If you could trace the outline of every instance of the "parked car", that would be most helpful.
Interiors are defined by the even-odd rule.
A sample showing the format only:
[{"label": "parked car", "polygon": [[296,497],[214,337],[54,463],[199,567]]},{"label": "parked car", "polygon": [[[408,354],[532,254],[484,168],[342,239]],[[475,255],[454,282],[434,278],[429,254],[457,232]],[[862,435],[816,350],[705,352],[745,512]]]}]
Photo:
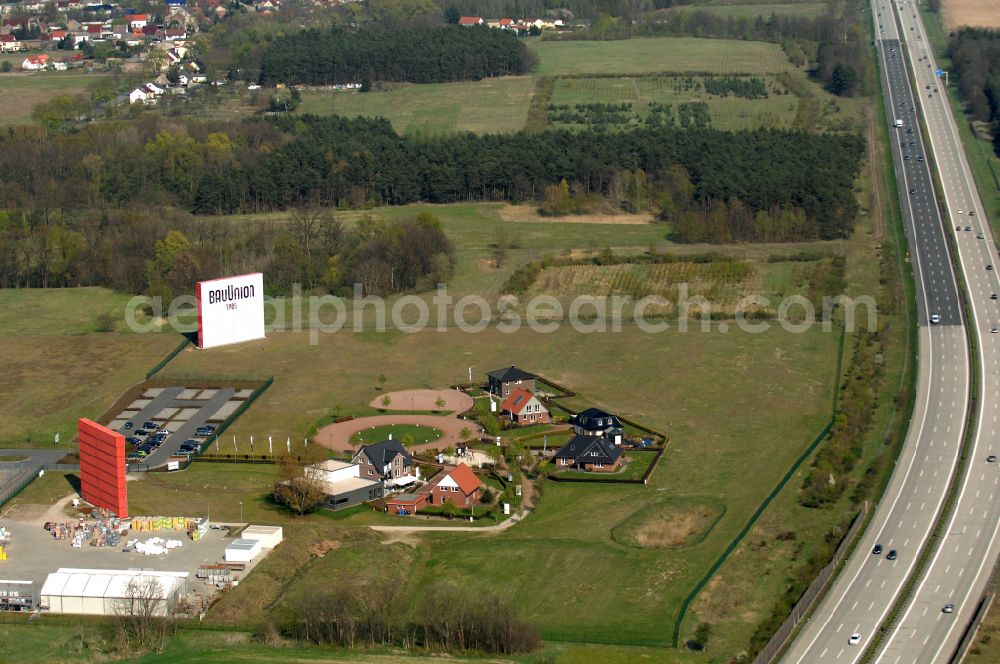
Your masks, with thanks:
[{"label": "parked car", "polygon": [[133,423],[129,421],[127,421],[123,426],[124,429],[128,430],[133,428]]},{"label": "parked car", "polygon": [[151,421],[144,421],[142,427],[147,430],[154,431],[159,428],[155,422]]},{"label": "parked car", "polygon": [[135,435],[143,437],[147,436],[150,432],[144,429],[139,429],[135,431]]},{"label": "parked car", "polygon": [[142,443],[141,439],[135,436],[131,436],[127,438],[126,437],[126,441],[132,445],[138,445]]}]

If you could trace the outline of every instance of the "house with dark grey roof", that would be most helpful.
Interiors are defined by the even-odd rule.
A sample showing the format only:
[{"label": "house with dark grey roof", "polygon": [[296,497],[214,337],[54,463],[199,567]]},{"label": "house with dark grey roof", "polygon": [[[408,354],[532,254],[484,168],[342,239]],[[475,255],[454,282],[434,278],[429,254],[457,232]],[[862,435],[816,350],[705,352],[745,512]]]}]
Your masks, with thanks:
[{"label": "house with dark grey roof", "polygon": [[622,425],[618,417],[596,408],[589,408],[571,417],[571,421],[575,433],[582,436],[604,436],[617,445],[623,445],[624,433]]},{"label": "house with dark grey roof", "polygon": [[616,470],[620,467],[622,456],[622,449],[607,438],[602,436],[593,436],[575,435],[561,448],[556,453],[554,458],[557,469],[573,469],[597,472],[611,472]]},{"label": "house with dark grey roof", "polygon": [[492,371],[487,374],[489,381],[488,390],[491,394],[505,400],[514,388],[520,388],[533,394],[537,391],[535,375],[520,369],[512,365],[508,368]]},{"label": "house with dark grey roof", "polygon": [[351,462],[361,467],[360,475],[365,478],[383,480],[389,485],[404,485],[411,478],[416,481],[414,462],[410,454],[398,440],[391,439],[375,444],[362,446],[354,456]]}]

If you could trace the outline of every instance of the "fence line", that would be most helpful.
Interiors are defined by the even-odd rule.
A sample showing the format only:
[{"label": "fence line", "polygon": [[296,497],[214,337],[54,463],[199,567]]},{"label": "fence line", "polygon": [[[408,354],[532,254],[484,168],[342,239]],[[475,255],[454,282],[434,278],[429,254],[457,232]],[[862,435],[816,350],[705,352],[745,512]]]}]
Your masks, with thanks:
[{"label": "fence line", "polygon": [[741,530],[685,598],[677,617],[674,627],[672,639],[672,647],[678,647],[682,625],[688,609],[697,596],[726,561],[731,554],[747,535],[763,513],[805,461],[811,456],[833,428],[837,412],[837,397],[840,390],[844,349],[846,337],[846,326],[840,325],[841,333],[833,390],[833,408],[829,420],[823,429],[796,460],[772,490],[764,499]]},{"label": "fence line", "polygon": [[148,371],[147,371],[145,376],[147,380],[153,377],[161,370],[192,341],[187,337],[183,337],[181,343],[176,347]]},{"label": "fence line", "polygon": [[31,483],[37,478],[37,472],[29,474],[14,486],[9,488],[0,495],[0,508],[1,508],[18,495]]},{"label": "fence line", "polygon": [[753,664],[767,664],[773,660],[782,649],[799,622],[811,609],[835,573],[840,563],[853,544],[855,536],[864,523],[868,510],[867,500],[863,505],[862,511],[855,516],[847,532],[839,544],[831,560],[821,571],[800,597],[789,615],[764,647],[753,660]]}]

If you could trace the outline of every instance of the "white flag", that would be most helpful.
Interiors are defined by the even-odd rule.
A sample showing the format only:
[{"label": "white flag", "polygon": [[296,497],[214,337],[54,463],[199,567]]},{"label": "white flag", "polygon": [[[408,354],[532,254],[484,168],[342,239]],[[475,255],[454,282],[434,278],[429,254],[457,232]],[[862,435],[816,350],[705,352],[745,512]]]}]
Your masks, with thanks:
[{"label": "white flag", "polygon": [[60,442],[60,433],[57,432],[54,437],[54,444],[57,444],[57,446]]},{"label": "white flag", "polygon": [[288,453],[290,454],[290,437],[289,437],[286,444]]},{"label": "white flag", "polygon": [[272,437],[268,435],[269,451],[269,455],[273,455]]},{"label": "white flag", "polygon": [[235,434],[233,436],[234,451],[238,451],[237,442]]},{"label": "white flag", "polygon": [[251,453],[253,450],[253,435],[250,435],[250,440],[249,438]]},{"label": "white flag", "polygon": [[308,445],[308,439],[306,436],[304,439],[304,447],[307,447]]}]

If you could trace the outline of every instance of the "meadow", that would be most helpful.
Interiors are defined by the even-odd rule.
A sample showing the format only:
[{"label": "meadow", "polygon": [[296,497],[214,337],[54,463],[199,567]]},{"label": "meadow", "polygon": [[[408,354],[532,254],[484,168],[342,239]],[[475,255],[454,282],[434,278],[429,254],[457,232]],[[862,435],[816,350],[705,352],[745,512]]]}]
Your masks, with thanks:
[{"label": "meadow", "polygon": [[722,17],[743,18],[754,18],[760,16],[767,18],[773,15],[782,15],[806,18],[815,18],[822,15],[826,7],[824,3],[804,1],[805,2],[748,4],[738,3],[723,3],[687,4],[653,12],[654,21],[656,16],[668,13],[707,11]]},{"label": "meadow", "polygon": [[[265,497],[277,475],[274,467],[197,463],[182,473],[150,475],[128,485],[135,513],[211,514],[216,519],[246,519],[287,524],[290,540],[215,608],[208,619],[257,625],[271,604],[279,617],[309,585],[326,584],[362,565],[403,571],[406,577],[404,600],[410,603],[441,576],[512,599],[520,612],[540,626],[559,662],[619,661],[724,662],[740,651],[786,585],[791,564],[806,559],[841,512],[806,510],[795,501],[801,478],[794,479],[696,602],[685,635],[701,620],[713,623],[715,639],[709,653],[560,644],[604,640],[636,644],[666,644],[682,600],[829,417],[839,336],[817,330],[793,335],[775,326],[763,334],[713,330],[648,334],[632,326],[617,332],[584,334],[563,326],[548,334],[525,329],[509,335],[490,327],[473,335],[452,328],[414,333],[364,331],[312,336],[308,331],[272,332],[266,340],[206,351],[187,348],[163,371],[165,376],[274,376],[275,382],[226,435],[301,439],[319,421],[336,413],[367,413],[380,389],[437,388],[512,362],[577,390],[571,407],[599,406],[668,433],[670,444],[648,486],[546,485],[539,505],[526,521],[493,538],[446,533],[418,536],[419,546],[381,543],[365,526],[389,518],[366,510],[293,519]],[[23,315],[0,319],[0,335],[15,360],[0,381],[0,393],[17,395],[0,403],[0,439],[44,441],[83,414],[96,417],[180,340],[174,334],[97,333],[95,312],[123,307],[124,296],[93,289],[76,299],[62,291],[0,292],[1,304]],[[678,246],[668,243],[669,226],[593,216],[586,224],[543,219],[503,203],[447,206],[417,205],[368,211],[391,220],[430,210],[456,245],[457,268],[449,292],[495,297],[514,267],[545,254],[586,255],[610,246],[616,254],[656,250],[684,254],[717,251],[739,260],[763,260],[774,253],[818,250],[846,255],[851,286],[875,292],[879,278],[877,246],[887,233],[868,217],[852,240],[784,245]],[[792,70],[776,45],[723,40],[640,39],[618,42],[538,42],[530,46],[540,55],[539,75],[705,71],[762,74]],[[503,80],[470,85],[438,108],[429,91],[408,85],[384,92],[323,98],[306,93],[305,108],[342,112],[342,103],[368,115],[367,104],[380,104],[401,132],[502,126],[503,119],[475,119],[497,104],[517,116],[530,100],[534,79],[524,76],[505,89]],[[649,547],[626,544],[652,515],[677,505],[699,506],[705,512],[681,547]],[[800,287],[787,263],[762,264],[751,286],[783,293]],[[191,661],[214,649],[199,634],[181,634],[159,661]],[[626,79],[590,77],[558,80],[564,98],[586,99],[587,91],[563,83],[595,80],[593,90],[627,91]],[[267,661],[262,649],[236,636],[225,661]],[[310,558],[305,549],[330,537],[339,540],[339,550],[322,558]],[[86,637],[73,631],[54,639],[76,654],[88,650]],[[503,266],[495,267],[494,246],[505,231],[514,239]],[[337,651],[294,649],[296,658],[339,658]],[[896,347],[886,362],[901,368],[904,349]],[[252,217],[282,222],[286,212]],[[789,529],[801,533],[796,541],[777,537]],[[349,224],[360,212],[337,212]],[[707,282],[723,284],[717,275],[700,275]]]},{"label": "meadow", "polygon": [[509,133],[523,129],[534,88],[534,82],[531,76],[486,79],[479,81],[439,84],[396,84],[364,94],[352,91],[305,91],[299,112],[326,115],[381,117],[389,119],[399,134],[411,134],[418,131],[424,134],[441,134],[466,131],[477,133]]},{"label": "meadow", "polygon": [[538,41],[529,45],[540,61],[535,73],[543,75],[598,74],[631,74],[648,72],[701,73],[733,73],[758,74],[775,73],[794,69],[778,45],[762,42],[716,39],[680,38],[635,38],[615,41]]},{"label": "meadow", "polygon": [[73,72],[45,72],[0,74],[0,111],[0,124],[7,125],[32,123],[31,112],[36,105],[60,94],[76,94],[86,92],[89,86],[101,78],[103,74],[89,74]]},{"label": "meadow", "polygon": [[[551,105],[602,104],[632,103],[632,112],[642,120],[649,116],[649,104],[674,104],[697,101],[707,103],[712,128],[727,130],[761,127],[786,128],[791,127],[796,115],[799,100],[768,78],[769,97],[762,99],[746,99],[731,95],[726,97],[708,94],[703,90],[700,78],[696,78],[697,87],[689,90],[678,89],[674,82],[680,77],[662,76],[625,76],[617,78],[558,78],[550,101]],[[554,127],[575,126],[554,122],[549,119]]]},{"label": "meadow", "polygon": [[[606,42],[529,42],[540,62],[533,75],[444,84],[395,84],[370,92],[305,90],[299,113],[331,114],[387,118],[401,134],[435,135],[452,132],[507,133],[523,129],[536,88],[537,76],[559,76],[551,103],[614,103],[626,101],[673,103],[701,98],[696,94],[672,93],[667,78],[631,76],[637,74],[700,72],[719,74],[739,73],[760,74],[783,72],[798,74],[776,45],[759,42],[678,38],[641,38]],[[795,117],[797,98],[788,94],[759,100],[713,97],[709,100],[713,126],[722,129],[789,126]],[[600,74],[601,78],[579,78],[587,74]]]}]

